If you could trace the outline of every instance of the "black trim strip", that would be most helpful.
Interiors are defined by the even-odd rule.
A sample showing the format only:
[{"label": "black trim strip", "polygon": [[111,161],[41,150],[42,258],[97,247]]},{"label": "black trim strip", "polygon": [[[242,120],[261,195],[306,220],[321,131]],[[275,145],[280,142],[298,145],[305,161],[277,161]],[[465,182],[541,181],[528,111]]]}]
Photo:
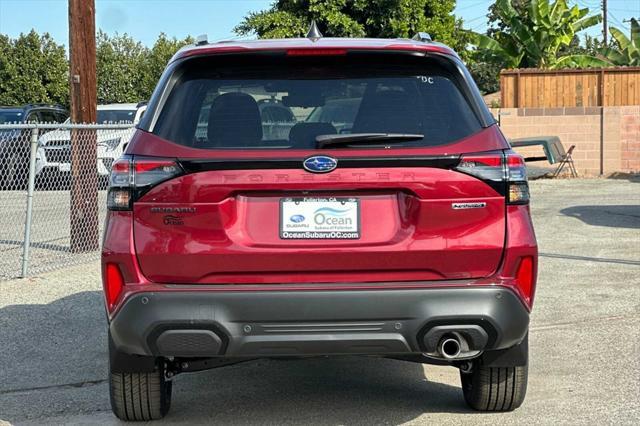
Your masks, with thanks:
[{"label": "black trim strip", "polygon": [[[208,171],[233,170],[283,169],[297,169],[304,170],[303,163],[306,158],[278,159],[180,159],[178,161],[185,171],[189,173]],[[412,167],[426,167],[446,169],[450,169],[458,165],[460,158],[459,154],[450,156],[398,157],[368,157],[336,158],[338,163],[337,168],[389,168]]]}]

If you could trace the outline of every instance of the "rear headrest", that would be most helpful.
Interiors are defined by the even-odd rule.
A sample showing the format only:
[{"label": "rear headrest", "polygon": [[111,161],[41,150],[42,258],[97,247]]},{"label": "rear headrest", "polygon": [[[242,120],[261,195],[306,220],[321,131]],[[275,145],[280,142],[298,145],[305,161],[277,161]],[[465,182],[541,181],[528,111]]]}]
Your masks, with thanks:
[{"label": "rear headrest", "polygon": [[226,93],[215,98],[210,109],[208,125],[208,144],[214,147],[247,147],[258,146],[262,139],[262,126],[260,112],[256,101],[250,95],[243,93]]},{"label": "rear headrest", "polygon": [[421,115],[421,110],[416,99],[405,91],[397,90],[384,90],[373,93],[366,94],[363,98],[353,126],[352,133],[398,133],[419,134],[423,132],[423,125]]},{"label": "rear headrest", "polygon": [[323,122],[303,122],[295,124],[290,130],[289,137],[290,144],[295,148],[305,149],[309,148],[310,149],[315,148],[316,144],[315,138],[319,135],[330,134],[336,134],[337,132],[333,125],[331,123]]}]

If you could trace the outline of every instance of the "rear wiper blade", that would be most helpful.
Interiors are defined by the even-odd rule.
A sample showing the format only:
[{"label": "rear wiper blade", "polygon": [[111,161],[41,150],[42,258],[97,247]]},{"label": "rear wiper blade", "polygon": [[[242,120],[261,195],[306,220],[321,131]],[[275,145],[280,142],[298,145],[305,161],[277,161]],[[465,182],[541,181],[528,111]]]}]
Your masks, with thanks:
[{"label": "rear wiper blade", "polygon": [[419,140],[424,138],[424,134],[412,134],[390,133],[355,133],[353,134],[344,134],[340,135],[332,134],[320,135],[316,137],[317,148],[321,149],[330,146],[337,146],[357,143],[386,142],[397,143],[407,141]]}]

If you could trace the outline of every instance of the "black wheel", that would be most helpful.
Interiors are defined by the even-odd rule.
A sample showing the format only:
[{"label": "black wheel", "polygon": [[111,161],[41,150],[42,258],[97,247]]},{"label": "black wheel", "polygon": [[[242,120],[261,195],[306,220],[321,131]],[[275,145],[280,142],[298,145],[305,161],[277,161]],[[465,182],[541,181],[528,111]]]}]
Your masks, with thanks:
[{"label": "black wheel", "polygon": [[120,419],[126,421],[145,421],[161,419],[166,415],[170,408],[172,388],[172,382],[165,380],[163,369],[158,367],[155,371],[148,373],[117,373],[111,372],[109,381],[111,406],[114,414]]},{"label": "black wheel", "polygon": [[18,143],[10,143],[6,142],[0,151],[0,188],[6,190],[22,190],[26,188],[28,183],[29,157],[29,145],[23,146]]},{"label": "black wheel", "polygon": [[479,411],[491,411],[495,412],[506,411],[511,411],[519,407],[524,400],[527,388],[528,366],[498,367],[489,367],[480,365],[480,361],[474,361],[472,372],[468,373],[461,372],[462,389],[466,403],[472,408]]}]

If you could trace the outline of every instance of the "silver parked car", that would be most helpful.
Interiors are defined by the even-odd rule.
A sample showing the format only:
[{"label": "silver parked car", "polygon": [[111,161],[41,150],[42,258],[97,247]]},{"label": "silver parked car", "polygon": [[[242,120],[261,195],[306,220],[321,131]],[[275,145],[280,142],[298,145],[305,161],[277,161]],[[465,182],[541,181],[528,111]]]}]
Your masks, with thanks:
[{"label": "silver parked car", "polygon": [[[97,130],[97,172],[99,176],[107,177],[110,172],[112,163],[121,156],[134,131],[133,125],[137,124],[146,108],[146,104],[117,104],[99,105],[97,109],[97,124],[132,124],[131,129],[105,129]],[[41,181],[51,176],[64,177],[71,172],[71,133],[69,129],[62,128],[47,133],[40,137],[36,161],[36,175]]]}]

